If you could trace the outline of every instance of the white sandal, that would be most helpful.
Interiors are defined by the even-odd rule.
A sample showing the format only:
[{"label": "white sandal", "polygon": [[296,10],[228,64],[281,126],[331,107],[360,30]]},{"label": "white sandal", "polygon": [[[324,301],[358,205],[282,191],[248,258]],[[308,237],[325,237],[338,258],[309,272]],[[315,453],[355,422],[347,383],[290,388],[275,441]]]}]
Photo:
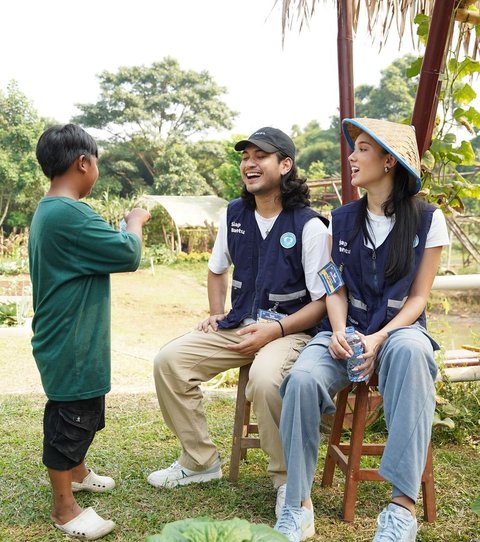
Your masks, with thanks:
[{"label": "white sandal", "polygon": [[106,520],[97,514],[93,508],[89,507],[81,512],[81,514],[63,525],[58,524],[54,524],[57,529],[70,536],[87,540],[95,540],[104,536],[112,531],[115,527],[115,523],[110,520]]},{"label": "white sandal", "polygon": [[97,475],[93,470],[89,469],[89,473],[82,482],[76,482],[72,481],[72,492],[82,491],[103,492],[109,491],[115,487],[115,481],[110,477]]}]

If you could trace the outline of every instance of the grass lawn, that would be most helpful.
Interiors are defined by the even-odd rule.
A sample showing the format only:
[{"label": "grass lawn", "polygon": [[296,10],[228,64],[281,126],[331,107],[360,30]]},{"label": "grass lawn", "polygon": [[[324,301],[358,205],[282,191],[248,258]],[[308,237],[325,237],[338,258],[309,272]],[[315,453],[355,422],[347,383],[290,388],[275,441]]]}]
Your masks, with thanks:
[{"label": "grass lawn", "polygon": [[[110,541],[144,541],[147,535],[158,533],[165,523],[188,517],[207,516],[218,519],[242,518],[253,522],[273,525],[275,493],[266,474],[266,456],[259,450],[251,450],[241,467],[239,485],[232,485],[226,478],[211,483],[170,490],[158,490],[147,484],[146,477],[150,471],[169,465],[179,454],[179,444],[163,423],[154,391],[151,373],[152,358],[164,342],[191,328],[207,312],[205,266],[192,267],[157,267],[154,275],[148,270],[112,277],[112,307],[113,387],[107,398],[107,426],[98,435],[89,453],[88,463],[100,473],[112,475],[118,484],[112,493],[101,495],[78,493],[78,500],[83,507],[92,506],[101,514],[116,521],[117,529],[103,540]],[[41,462],[42,420],[44,398],[30,351],[29,338],[25,336],[1,337],[0,342],[0,542],[35,542],[66,541],[65,537],[50,525],[50,492],[46,472]],[[470,509],[471,503],[480,492],[480,467],[477,438],[470,446],[446,444],[438,432],[434,439],[434,470],[436,482],[438,519],[434,525],[421,522],[417,541],[480,542],[480,520]],[[322,489],[320,484],[325,448],[323,444],[313,494],[316,516],[316,541],[347,542],[371,541],[376,525],[376,515],[389,499],[389,484],[360,483],[355,524],[346,524],[339,519],[342,501],[343,476],[337,474],[332,488]],[[206,391],[206,409],[212,435],[225,462],[224,474],[228,475],[234,405],[234,391]],[[418,508],[421,519],[421,504]]]}]

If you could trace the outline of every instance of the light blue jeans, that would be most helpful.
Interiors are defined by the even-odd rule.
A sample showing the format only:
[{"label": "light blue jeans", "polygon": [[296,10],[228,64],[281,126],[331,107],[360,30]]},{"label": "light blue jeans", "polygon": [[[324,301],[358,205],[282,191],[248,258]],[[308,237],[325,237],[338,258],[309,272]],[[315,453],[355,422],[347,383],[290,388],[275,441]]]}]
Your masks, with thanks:
[{"label": "light blue jeans", "polygon": [[[377,372],[379,376],[379,390],[383,397],[384,408],[388,437],[379,470],[381,475],[393,484],[393,496],[405,495],[416,501],[425,464],[435,407],[435,391],[434,382],[437,372],[433,351],[439,347],[420,326],[411,326],[393,331],[382,346],[377,357]],[[331,332],[320,332],[308,343],[280,387],[280,393],[283,398],[280,428],[287,469],[286,505],[299,506],[300,502],[309,498],[317,465],[321,415],[335,412],[334,395],[349,384],[345,360],[333,360],[328,350]]]}]

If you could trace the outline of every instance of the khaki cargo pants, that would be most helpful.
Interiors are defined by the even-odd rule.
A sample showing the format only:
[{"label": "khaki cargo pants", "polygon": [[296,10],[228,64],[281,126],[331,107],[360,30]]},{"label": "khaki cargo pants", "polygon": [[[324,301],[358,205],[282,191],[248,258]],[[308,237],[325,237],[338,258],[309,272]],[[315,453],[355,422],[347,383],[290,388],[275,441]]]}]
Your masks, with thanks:
[{"label": "khaki cargo pants", "polygon": [[252,363],[246,394],[248,400],[252,402],[259,427],[260,445],[270,458],[268,470],[276,487],[286,482],[286,470],[279,430],[281,410],[281,399],[278,389],[284,378],[311,337],[304,333],[293,334],[275,340],[261,348],[256,354],[247,356],[230,350],[225,346],[239,343],[243,340],[234,329],[214,332],[192,331],[171,341],[161,348],[154,361],[154,376],[158,401],[167,426],[180,440],[183,452],[179,460],[184,467],[193,470],[202,470],[212,465],[218,457],[217,449],[209,437],[203,405],[203,395],[199,385],[227,370]]}]

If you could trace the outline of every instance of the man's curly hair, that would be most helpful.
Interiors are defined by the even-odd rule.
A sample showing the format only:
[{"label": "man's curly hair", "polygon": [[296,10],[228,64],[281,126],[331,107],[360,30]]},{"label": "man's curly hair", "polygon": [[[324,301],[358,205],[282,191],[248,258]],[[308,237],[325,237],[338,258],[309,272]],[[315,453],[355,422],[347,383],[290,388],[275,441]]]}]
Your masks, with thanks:
[{"label": "man's curly hair", "polygon": [[[281,177],[281,185],[280,185],[282,204],[283,209],[287,210],[300,207],[306,207],[310,206],[310,191],[305,179],[298,178],[297,166],[293,163],[292,167],[289,172]],[[249,193],[244,185],[241,192],[241,197],[247,207],[251,209],[255,209],[255,198],[253,194]],[[276,152],[279,163],[288,156],[280,152]]]}]

